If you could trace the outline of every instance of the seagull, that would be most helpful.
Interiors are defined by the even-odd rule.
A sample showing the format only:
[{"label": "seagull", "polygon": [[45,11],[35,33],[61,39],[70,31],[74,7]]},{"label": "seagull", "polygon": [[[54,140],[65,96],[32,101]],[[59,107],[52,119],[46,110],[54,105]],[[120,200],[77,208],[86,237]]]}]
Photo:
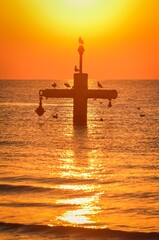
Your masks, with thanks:
[{"label": "seagull", "polygon": [[52,117],[57,119],[58,118],[58,114],[57,113],[53,115],[52,116]]},{"label": "seagull", "polygon": [[75,64],[74,70],[75,72],[79,72],[79,70]]},{"label": "seagull", "polygon": [[103,88],[103,86],[98,82],[97,81],[97,85],[99,88]]},{"label": "seagull", "polygon": [[140,112],[140,117],[145,117],[145,114],[141,114]]},{"label": "seagull", "polygon": [[68,83],[64,83],[64,84],[67,88],[71,88],[70,84]]},{"label": "seagull", "polygon": [[53,88],[56,88],[57,86],[56,82],[55,84],[54,82],[52,85]]},{"label": "seagull", "polygon": [[80,44],[84,44],[84,42],[82,38],[80,36],[79,38],[79,42]]}]

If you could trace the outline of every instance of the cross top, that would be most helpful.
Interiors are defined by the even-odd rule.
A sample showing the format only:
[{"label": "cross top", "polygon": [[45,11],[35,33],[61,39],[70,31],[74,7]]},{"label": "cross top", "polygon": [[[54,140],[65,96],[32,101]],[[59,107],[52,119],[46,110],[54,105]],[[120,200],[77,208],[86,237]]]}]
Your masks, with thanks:
[{"label": "cross top", "polygon": [[79,41],[79,45],[78,49],[79,55],[79,70],[75,65],[75,71],[79,73],[74,73],[74,87],[71,89],[50,89],[40,90],[39,93],[39,107],[35,110],[38,115],[41,116],[43,115],[45,111],[43,107],[42,106],[42,101],[44,96],[46,99],[51,98],[73,98],[73,124],[79,126],[86,126],[87,124],[87,99],[90,98],[97,98],[108,99],[109,101],[109,105],[107,106],[111,107],[111,99],[116,99],[117,97],[117,92],[116,90],[92,89],[88,89],[88,74],[82,72],[82,67],[83,61],[82,57],[85,50],[84,49],[84,42],[82,38],[80,36]]}]

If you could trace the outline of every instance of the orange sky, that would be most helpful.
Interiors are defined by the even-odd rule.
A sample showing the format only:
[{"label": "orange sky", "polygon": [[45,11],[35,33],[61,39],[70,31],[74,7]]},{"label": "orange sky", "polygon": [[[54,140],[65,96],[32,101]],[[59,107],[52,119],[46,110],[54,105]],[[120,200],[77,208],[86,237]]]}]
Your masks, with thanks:
[{"label": "orange sky", "polygon": [[78,65],[78,37],[81,35],[85,43],[84,64],[83,71],[89,73],[89,78],[102,79],[159,79],[159,0],[0,0],[0,79],[68,79],[73,77],[73,73],[74,65]]}]

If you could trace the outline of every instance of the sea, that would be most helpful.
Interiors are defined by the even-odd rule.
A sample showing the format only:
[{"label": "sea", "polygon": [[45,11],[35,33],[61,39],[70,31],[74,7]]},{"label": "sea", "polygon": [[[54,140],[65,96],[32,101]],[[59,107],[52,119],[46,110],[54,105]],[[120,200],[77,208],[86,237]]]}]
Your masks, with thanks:
[{"label": "sea", "polygon": [[[117,99],[112,100],[112,107],[108,107],[108,99],[88,99],[88,122],[86,127],[73,125],[73,99],[43,99],[43,107],[46,112],[40,118],[35,111],[39,104],[39,90],[51,88],[53,83],[57,82],[57,88],[66,88],[63,83],[67,82],[73,84],[72,80],[0,80],[0,240],[76,240],[139,240],[159,240],[159,80],[114,80],[100,81],[104,89],[115,89],[119,92]],[[97,89],[97,80],[91,79],[89,83],[89,89]]]}]

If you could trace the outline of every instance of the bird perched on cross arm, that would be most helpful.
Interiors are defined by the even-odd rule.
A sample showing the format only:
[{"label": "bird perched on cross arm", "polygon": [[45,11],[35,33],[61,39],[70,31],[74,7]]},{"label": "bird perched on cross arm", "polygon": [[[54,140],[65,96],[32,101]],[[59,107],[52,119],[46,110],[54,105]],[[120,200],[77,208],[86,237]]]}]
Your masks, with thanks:
[{"label": "bird perched on cross arm", "polygon": [[52,85],[53,88],[56,88],[57,86],[56,82],[55,84],[54,82]]},{"label": "bird perched on cross arm", "polygon": [[67,88],[71,88],[70,84],[68,83],[64,83],[64,84]]},{"label": "bird perched on cross arm", "polygon": [[102,84],[98,82],[97,81],[97,85],[99,88],[103,88]]},{"label": "bird perched on cross arm", "polygon": [[75,72],[79,72],[79,70],[75,64],[74,70]]}]

